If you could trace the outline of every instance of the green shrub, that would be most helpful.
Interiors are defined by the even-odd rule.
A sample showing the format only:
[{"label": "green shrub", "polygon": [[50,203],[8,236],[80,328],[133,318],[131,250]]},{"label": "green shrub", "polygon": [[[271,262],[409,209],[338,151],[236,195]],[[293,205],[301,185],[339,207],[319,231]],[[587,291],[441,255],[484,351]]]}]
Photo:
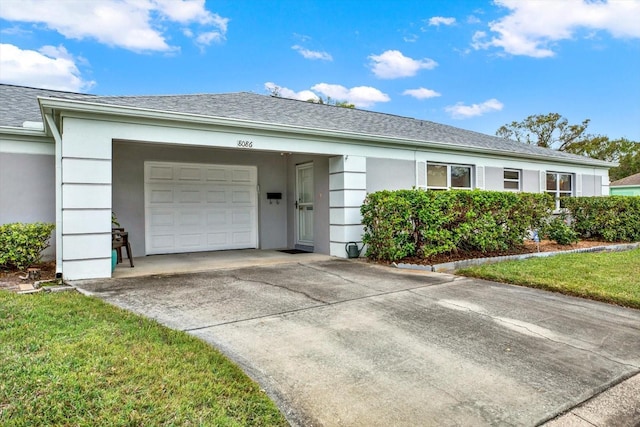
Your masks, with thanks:
[{"label": "green shrub", "polygon": [[21,270],[26,268],[41,261],[43,251],[48,247],[51,234],[55,227],[54,224],[46,223],[33,223],[29,224],[19,223],[8,224],[0,225],[0,267],[5,268],[16,268]]},{"label": "green shrub", "polygon": [[410,201],[407,197],[403,197],[399,192],[381,191],[369,195],[361,209],[362,214],[366,221],[370,233],[365,233],[363,241],[368,247],[367,252],[373,259],[380,259],[397,260],[414,254],[416,245],[415,227],[411,215],[412,211]]},{"label": "green shrub", "polygon": [[551,211],[553,201],[550,196],[543,194],[456,190],[443,192],[418,190],[379,191],[368,195],[361,209],[365,231],[363,241],[367,246],[367,256],[374,259],[395,260],[410,256],[428,257],[435,254],[474,250],[485,251],[505,250],[522,244],[530,229],[539,227]]},{"label": "green shrub", "polygon": [[599,239],[612,242],[625,241],[640,241],[640,196],[604,196],[602,197],[581,197],[564,199],[564,205],[570,214],[573,222],[572,227],[582,238]]},{"label": "green shrub", "polygon": [[543,236],[561,245],[568,245],[579,242],[578,233],[572,229],[572,227],[567,224],[565,215],[561,216],[557,216],[550,219],[547,223],[543,225],[541,232]]}]

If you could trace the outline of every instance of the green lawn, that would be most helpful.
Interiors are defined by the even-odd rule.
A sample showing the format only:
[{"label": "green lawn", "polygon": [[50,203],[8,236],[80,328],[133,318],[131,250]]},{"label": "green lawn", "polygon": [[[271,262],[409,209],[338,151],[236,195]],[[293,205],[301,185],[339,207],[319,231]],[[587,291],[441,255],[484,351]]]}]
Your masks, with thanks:
[{"label": "green lawn", "polygon": [[110,306],[96,299],[83,296],[75,292],[28,295],[18,295],[0,290],[0,426],[52,425],[81,426],[110,425],[147,425],[283,426],[288,424],[273,402],[236,366],[207,344],[184,333],[171,330],[154,322]]},{"label": "green lawn", "polygon": [[631,251],[619,252],[579,253],[559,255],[546,258],[533,258],[522,261],[510,261],[473,267],[460,270],[456,274],[539,288],[640,309],[640,248]]}]

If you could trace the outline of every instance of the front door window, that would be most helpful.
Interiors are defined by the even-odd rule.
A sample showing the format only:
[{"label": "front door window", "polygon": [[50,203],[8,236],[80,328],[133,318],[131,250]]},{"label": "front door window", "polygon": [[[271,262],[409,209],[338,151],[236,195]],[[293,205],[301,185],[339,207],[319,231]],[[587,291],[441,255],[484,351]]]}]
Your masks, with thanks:
[{"label": "front door window", "polygon": [[313,226],[314,197],[313,166],[312,162],[296,166],[297,184],[297,197],[296,201],[297,223],[297,244],[306,245],[312,246],[314,241]]}]

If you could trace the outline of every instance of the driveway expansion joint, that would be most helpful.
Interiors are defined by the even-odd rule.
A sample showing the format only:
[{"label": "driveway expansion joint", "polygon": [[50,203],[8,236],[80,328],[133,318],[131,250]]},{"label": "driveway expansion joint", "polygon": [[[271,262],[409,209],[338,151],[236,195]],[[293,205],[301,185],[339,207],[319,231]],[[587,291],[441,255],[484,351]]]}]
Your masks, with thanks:
[{"label": "driveway expansion joint", "polygon": [[328,303],[320,299],[314,297],[305,292],[293,289],[283,285],[279,285],[265,281],[259,280],[241,278],[236,275],[229,275],[229,277],[236,280],[233,281],[241,282],[245,282],[262,284],[282,289],[287,290],[294,293],[300,294],[314,301],[324,304]]},{"label": "driveway expansion joint", "polygon": [[[434,284],[428,284],[404,289],[385,292],[380,292],[373,294],[331,302],[326,302],[311,297],[309,298],[321,304],[306,307],[267,314],[266,315],[240,319],[191,328],[181,329],[182,331],[187,332],[208,329],[233,324],[279,316],[294,313],[312,310],[325,307],[335,306],[346,303],[382,296],[404,293],[413,293],[416,295],[425,296],[413,292],[413,291],[434,286]],[[449,284],[455,282],[456,278],[439,284]],[[260,281],[246,280],[250,282],[265,283]],[[300,293],[306,296],[306,294],[292,290],[292,292]],[[291,289],[284,287],[280,288],[291,290]],[[238,281],[242,281],[242,279],[238,279]],[[276,285],[272,286],[281,287]]]}]

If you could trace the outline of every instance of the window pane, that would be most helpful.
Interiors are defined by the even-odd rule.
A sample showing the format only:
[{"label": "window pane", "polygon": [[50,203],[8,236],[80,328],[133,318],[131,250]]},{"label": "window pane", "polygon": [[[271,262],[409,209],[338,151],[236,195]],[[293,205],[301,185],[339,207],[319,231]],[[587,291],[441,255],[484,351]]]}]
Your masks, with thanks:
[{"label": "window pane", "polygon": [[518,190],[519,188],[519,183],[516,181],[505,181],[504,184],[504,189],[514,190]]},{"label": "window pane", "polygon": [[547,191],[553,191],[557,190],[557,175],[554,173],[547,173],[546,176],[546,187]]},{"label": "window pane", "polygon": [[572,188],[572,176],[569,174],[560,174],[560,183],[559,187],[561,191],[566,191],[571,192]]},{"label": "window pane", "polygon": [[504,179],[515,180],[519,180],[520,175],[519,171],[511,170],[504,170]]},{"label": "window pane", "polygon": [[471,167],[451,166],[451,188],[471,188]]},{"label": "window pane", "polygon": [[427,164],[427,187],[447,187],[447,165],[439,165]]}]

